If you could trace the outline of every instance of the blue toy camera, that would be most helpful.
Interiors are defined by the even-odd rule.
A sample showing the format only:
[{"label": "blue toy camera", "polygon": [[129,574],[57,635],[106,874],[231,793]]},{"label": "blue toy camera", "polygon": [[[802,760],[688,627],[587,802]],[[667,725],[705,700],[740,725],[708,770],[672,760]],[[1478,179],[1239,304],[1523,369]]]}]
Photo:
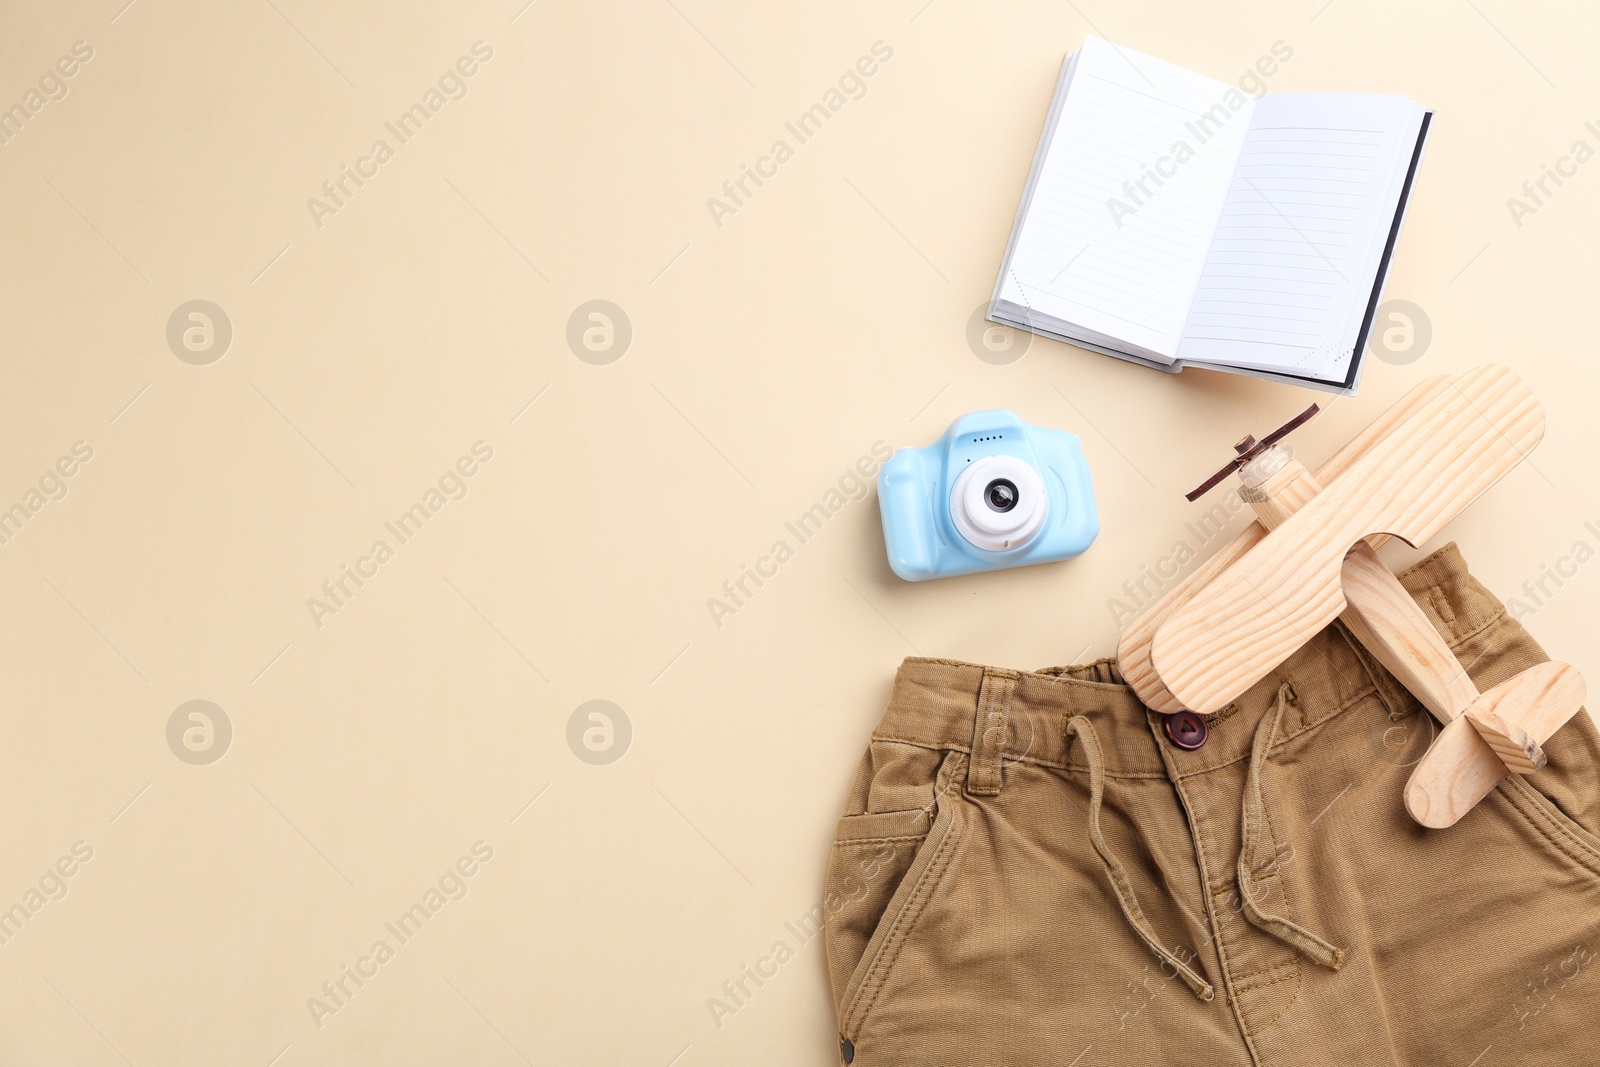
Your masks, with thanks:
[{"label": "blue toy camera", "polygon": [[939,441],[922,449],[900,448],[878,473],[879,498],[890,567],[903,579],[917,581],[1059,560],[1081,554],[1096,537],[1099,527],[1091,480],[1078,438],[1064,432],[1030,426],[1005,409],[966,414],[954,422]]}]

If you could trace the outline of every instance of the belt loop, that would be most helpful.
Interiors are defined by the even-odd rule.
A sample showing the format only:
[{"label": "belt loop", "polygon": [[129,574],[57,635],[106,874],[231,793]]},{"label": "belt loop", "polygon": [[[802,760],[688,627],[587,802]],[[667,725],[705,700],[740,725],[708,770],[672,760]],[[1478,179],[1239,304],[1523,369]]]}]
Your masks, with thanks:
[{"label": "belt loop", "polygon": [[1007,713],[1009,701],[1015,686],[1017,675],[1014,671],[985,667],[977,702],[972,743],[972,756],[968,768],[966,791],[969,796],[999,796],[1002,786],[1002,767],[1008,733]]}]

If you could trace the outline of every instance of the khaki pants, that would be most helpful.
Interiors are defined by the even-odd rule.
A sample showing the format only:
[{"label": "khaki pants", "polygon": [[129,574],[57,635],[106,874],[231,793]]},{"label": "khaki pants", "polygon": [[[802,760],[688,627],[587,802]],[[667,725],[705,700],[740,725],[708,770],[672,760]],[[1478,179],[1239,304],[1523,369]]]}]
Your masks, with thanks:
[{"label": "khaki pants", "polygon": [[[990,1064],[1095,1067],[1274,1065],[1573,1065],[1600,1062],[1600,737],[1587,713],[1578,716],[1548,743],[1549,766],[1527,779],[1512,775],[1452,829],[1426,830],[1409,819],[1401,799],[1409,772],[1438,730],[1430,715],[1336,623],[1209,722],[1209,737],[1196,751],[1177,748],[1108,662],[1028,673],[925,658],[905,661],[840,820],[828,870],[826,947],[844,1061],[857,1067]],[[1448,546],[1402,578],[1482,690],[1547,657]]]}]

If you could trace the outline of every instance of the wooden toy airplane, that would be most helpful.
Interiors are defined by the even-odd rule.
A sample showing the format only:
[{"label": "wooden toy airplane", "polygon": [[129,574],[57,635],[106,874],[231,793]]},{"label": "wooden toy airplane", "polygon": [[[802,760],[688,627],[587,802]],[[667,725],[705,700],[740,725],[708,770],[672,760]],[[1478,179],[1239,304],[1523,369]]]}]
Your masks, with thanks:
[{"label": "wooden toy airplane", "polygon": [[1122,674],[1146,704],[1159,711],[1215,713],[1270,672],[1322,628],[1339,618],[1368,650],[1446,726],[1411,774],[1404,801],[1414,820],[1427,827],[1452,826],[1510,772],[1531,774],[1547,762],[1541,745],[1578,711],[1585,694],[1583,678],[1567,663],[1542,663],[1482,694],[1415,601],[1374,550],[1391,536],[1420,546],[1530,452],[1544,436],[1544,413],[1526,385],[1505,367],[1487,364],[1450,381],[1445,375],[1422,383],[1312,474],[1275,443],[1317,412],[1316,405],[1259,441],[1248,436],[1236,446],[1236,459],[1189,496],[1193,500],[1235,472],[1258,520],[1162,598],[1125,631],[1118,648]]}]

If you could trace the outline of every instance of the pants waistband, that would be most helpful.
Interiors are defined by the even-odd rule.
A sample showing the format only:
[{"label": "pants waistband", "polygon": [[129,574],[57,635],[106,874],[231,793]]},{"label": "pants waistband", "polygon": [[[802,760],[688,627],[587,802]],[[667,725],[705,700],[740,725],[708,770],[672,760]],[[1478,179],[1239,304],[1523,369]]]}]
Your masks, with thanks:
[{"label": "pants waistband", "polygon": [[[1147,708],[1122,678],[1113,660],[1027,672],[944,659],[910,658],[897,671],[889,706],[873,738],[970,753],[969,792],[999,793],[1005,763],[1026,762],[1061,768],[1086,769],[1064,727],[1070,716],[1089,715],[1104,744],[1107,775],[1167,777],[1161,745],[1180,775],[1204,772],[1248,757],[1256,724],[1274,709],[1280,687],[1287,681],[1291,693],[1278,738],[1290,738],[1364,699],[1381,699],[1393,709],[1416,709],[1415,701],[1336,624],[1325,629],[1231,704],[1209,718],[1210,737],[1202,748],[1188,752],[1170,744],[1158,728],[1163,716]],[[1453,542],[1400,575],[1402,582],[1449,644],[1457,645],[1504,615],[1504,605],[1471,575]]]}]

